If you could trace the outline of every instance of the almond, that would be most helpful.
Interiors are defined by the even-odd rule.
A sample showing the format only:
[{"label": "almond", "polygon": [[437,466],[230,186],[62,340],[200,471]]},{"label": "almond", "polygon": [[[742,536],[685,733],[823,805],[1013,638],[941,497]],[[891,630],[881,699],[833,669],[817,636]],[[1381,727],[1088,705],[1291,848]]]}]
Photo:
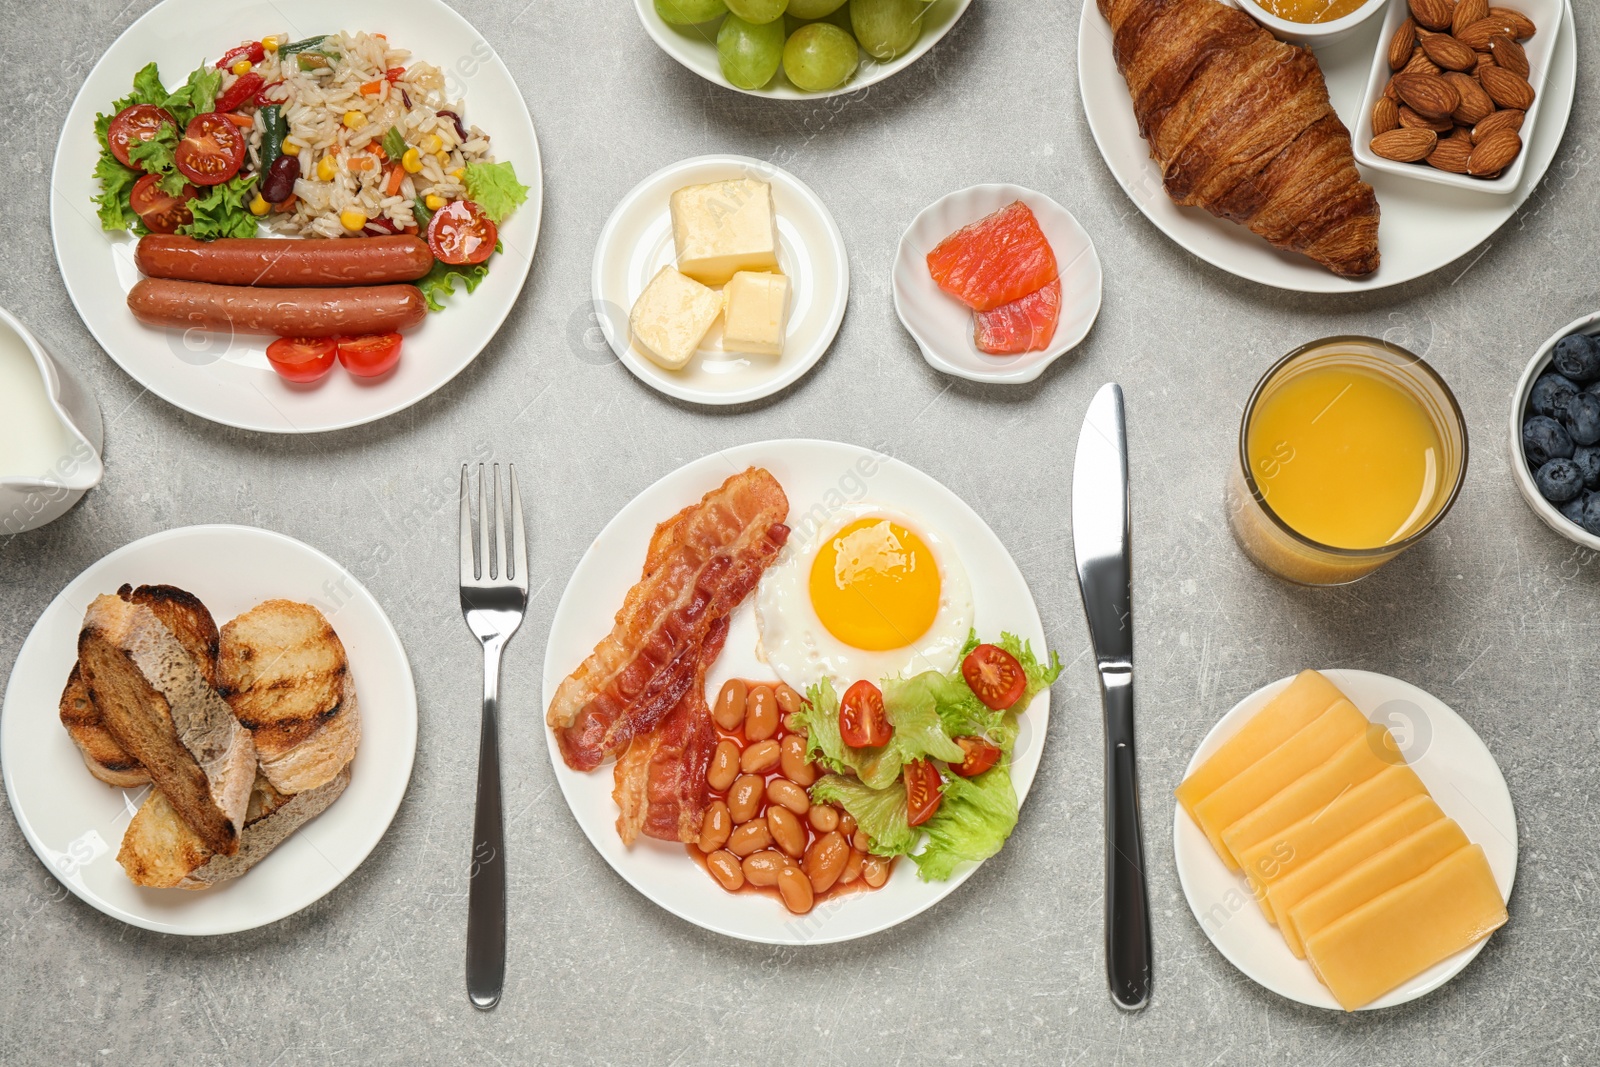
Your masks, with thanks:
[{"label": "almond", "polygon": [[1490,52],[1496,65],[1512,72],[1525,80],[1529,79],[1531,70],[1526,52],[1521,45],[1507,36],[1498,35],[1490,40]]},{"label": "almond", "polygon": [[1400,162],[1415,162],[1426,158],[1433,150],[1437,142],[1437,135],[1430,130],[1401,128],[1375,136],[1370,143],[1371,150],[1380,157]]},{"label": "almond", "polygon": [[1438,119],[1450,116],[1460,104],[1460,97],[1455,87],[1440,76],[1418,73],[1412,74],[1402,73],[1394,78],[1396,91],[1401,101],[1423,116]]},{"label": "almond", "polygon": [[1440,134],[1449,133],[1453,128],[1453,120],[1448,116],[1441,119],[1432,119],[1422,116],[1411,108],[1406,106],[1399,106],[1398,111],[1400,127],[1411,129],[1425,129]]},{"label": "almond", "polygon": [[1451,32],[1457,34],[1468,25],[1483,18],[1488,17],[1489,11],[1487,0],[1459,0],[1452,15]]},{"label": "almond", "polygon": [[1445,34],[1435,34],[1422,39],[1421,45],[1425,54],[1443,69],[1461,71],[1473,69],[1477,61],[1475,51],[1453,37]]},{"label": "almond", "polygon": [[1475,76],[1486,66],[1492,66],[1496,65],[1493,55],[1488,52],[1476,52],[1477,60],[1477,65],[1471,73]]},{"label": "almond", "polygon": [[1417,29],[1414,19],[1408,17],[1397,28],[1391,40],[1388,53],[1388,61],[1391,70],[1399,70],[1405,67],[1414,53],[1417,39],[1416,33]]},{"label": "almond", "polygon": [[1378,134],[1385,133],[1400,127],[1399,110],[1393,99],[1382,95],[1374,106],[1373,115],[1373,133]]},{"label": "almond", "polygon": [[1441,68],[1429,58],[1419,46],[1414,53],[1412,58],[1400,73],[1407,74],[1422,74],[1437,75],[1441,73]]},{"label": "almond", "polygon": [[1452,113],[1452,118],[1457,122],[1469,126],[1476,124],[1495,110],[1495,104],[1473,76],[1451,71],[1442,76],[1457,90],[1460,97],[1460,104]]},{"label": "almond", "polygon": [[[1498,107],[1525,111],[1534,103],[1535,93],[1527,80],[1497,65],[1482,67],[1477,74],[1484,89]],[[1404,96],[1404,84],[1397,84],[1397,90],[1406,102],[1411,102]]]},{"label": "almond", "polygon": [[1454,8],[1453,0],[1410,0],[1410,10],[1412,15],[1421,26],[1438,32],[1450,28]]},{"label": "almond", "polygon": [[1522,150],[1522,142],[1519,133],[1506,129],[1494,131],[1479,141],[1470,153],[1467,172],[1477,178],[1497,174],[1512,162]]},{"label": "almond", "polygon": [[1499,130],[1509,130],[1513,132],[1519,132],[1524,122],[1525,112],[1517,109],[1498,110],[1473,126],[1471,135],[1474,143],[1479,143],[1489,135]]},{"label": "almond", "polygon": [[1490,16],[1506,20],[1511,26],[1513,30],[1512,36],[1519,41],[1532,38],[1536,33],[1535,23],[1527,16],[1521,12],[1510,8],[1490,6],[1489,11]]},{"label": "almond", "polygon": [[1492,15],[1475,22],[1456,33],[1454,38],[1464,45],[1476,51],[1486,51],[1493,37],[1514,32],[1510,22],[1506,19]]},{"label": "almond", "polygon": [[1434,149],[1425,159],[1428,164],[1438,169],[1452,173],[1463,174],[1468,173],[1469,161],[1474,147],[1467,141],[1458,140],[1452,137],[1439,142]]}]

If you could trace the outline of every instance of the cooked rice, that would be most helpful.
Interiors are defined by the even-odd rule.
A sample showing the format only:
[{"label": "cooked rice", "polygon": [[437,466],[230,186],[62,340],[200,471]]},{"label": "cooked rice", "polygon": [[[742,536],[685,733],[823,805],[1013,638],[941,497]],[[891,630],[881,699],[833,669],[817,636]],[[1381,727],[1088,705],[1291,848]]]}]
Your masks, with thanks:
[{"label": "cooked rice", "polygon": [[[272,231],[286,235],[336,237],[351,235],[341,223],[340,213],[354,208],[370,219],[385,218],[402,230],[415,227],[414,201],[432,194],[450,202],[467,196],[461,175],[467,163],[494,162],[489,135],[465,122],[464,102],[446,99],[444,74],[432,64],[410,61],[410,52],[392,48],[384,37],[363,33],[342,32],[330,35],[318,48],[338,55],[325,67],[302,72],[296,55],[285,57],[271,51],[254,69],[271,88],[266,98],[281,105],[289,126],[286,139],[301,148],[293,212],[273,212],[261,220]],[[389,168],[366,149],[382,139],[391,126],[399,129],[410,147],[431,147],[429,136],[439,138],[438,152],[422,152],[422,171],[404,176],[398,196],[384,196]],[[265,124],[258,110],[249,141],[250,164],[257,168]],[[331,181],[318,178],[317,164],[330,155],[336,163]],[[446,109],[461,117],[468,134],[464,143],[450,117],[438,115]],[[365,120],[357,129],[343,123],[346,113],[358,112]],[[385,78],[386,71],[403,66],[404,71],[394,83]],[[362,95],[360,87],[379,82],[375,95]],[[351,170],[351,159],[374,161],[361,169]],[[237,79],[231,72],[224,72],[223,90]],[[288,42],[291,38],[280,32],[278,40]]]}]

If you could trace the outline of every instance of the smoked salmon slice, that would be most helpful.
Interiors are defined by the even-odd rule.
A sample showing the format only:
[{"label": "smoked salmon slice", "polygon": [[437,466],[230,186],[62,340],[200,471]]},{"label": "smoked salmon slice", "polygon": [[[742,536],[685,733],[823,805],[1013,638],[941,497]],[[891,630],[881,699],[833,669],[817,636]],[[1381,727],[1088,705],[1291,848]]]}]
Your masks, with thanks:
[{"label": "smoked salmon slice", "polygon": [[1057,328],[1061,305],[1061,282],[1057,279],[1026,296],[988,311],[974,313],[976,347],[983,352],[996,355],[1012,355],[1047,348]]},{"label": "smoked salmon slice", "polygon": [[1032,210],[1024,203],[1017,201],[947,236],[926,256],[930,272],[941,289],[979,312],[989,311],[1022,299],[1059,278],[1056,258]]}]

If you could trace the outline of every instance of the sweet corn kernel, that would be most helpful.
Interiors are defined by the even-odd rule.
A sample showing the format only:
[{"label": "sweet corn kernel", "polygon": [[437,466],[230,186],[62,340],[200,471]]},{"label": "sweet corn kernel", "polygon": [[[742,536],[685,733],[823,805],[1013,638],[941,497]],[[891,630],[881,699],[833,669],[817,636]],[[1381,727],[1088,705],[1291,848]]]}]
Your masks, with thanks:
[{"label": "sweet corn kernel", "polygon": [[465,168],[457,168],[449,172],[450,176],[458,181],[464,180]]},{"label": "sweet corn kernel", "polygon": [[268,52],[276,52],[280,46],[280,42],[276,36],[266,36],[261,41],[262,47]]},{"label": "sweet corn kernel", "polygon": [[359,129],[366,124],[366,118],[361,112],[352,110],[345,113],[343,117],[343,123],[347,128],[354,129]]},{"label": "sweet corn kernel", "polygon": [[449,153],[440,151],[435,157],[442,167],[448,165],[450,161]]},{"label": "sweet corn kernel", "polygon": [[429,134],[422,140],[422,150],[430,155],[439,152],[442,148],[442,140],[436,134]]},{"label": "sweet corn kernel", "polygon": [[285,140],[281,146],[281,151],[283,155],[298,156],[302,150],[301,146],[293,141]]},{"label": "sweet corn kernel", "polygon": [[414,174],[419,172],[423,169],[420,154],[416,148],[407,148],[401,159],[401,164],[405,172]]},{"label": "sweet corn kernel", "polygon": [[346,230],[354,232],[360,231],[366,224],[368,220],[365,214],[356,210],[348,209],[340,213],[340,220],[342,225]]},{"label": "sweet corn kernel", "polygon": [[438,211],[445,207],[447,203],[445,199],[435,194],[430,194],[425,197],[424,204],[430,211]]},{"label": "sweet corn kernel", "polygon": [[333,157],[329,156],[325,156],[317,163],[317,175],[320,180],[329,181],[333,179],[337,171],[337,166]]},{"label": "sweet corn kernel", "polygon": [[240,60],[232,65],[230,69],[233,74],[241,76],[250,72],[252,68],[251,62],[247,60]]},{"label": "sweet corn kernel", "polygon": [[268,211],[270,206],[264,198],[258,194],[251,201],[249,207],[250,212],[256,216],[264,216]]}]

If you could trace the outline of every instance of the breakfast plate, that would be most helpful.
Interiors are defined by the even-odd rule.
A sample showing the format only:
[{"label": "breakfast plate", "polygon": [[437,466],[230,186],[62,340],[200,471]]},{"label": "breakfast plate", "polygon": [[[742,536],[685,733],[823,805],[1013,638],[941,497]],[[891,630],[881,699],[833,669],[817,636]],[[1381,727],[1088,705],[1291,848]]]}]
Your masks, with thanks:
[{"label": "breakfast plate", "polygon": [[[849,293],[849,268],[843,238],[829,210],[811,189],[791,173],[770,163],[738,155],[708,155],[684,160],[657,171],[635,186],[616,207],[601,232],[592,265],[592,293],[595,313],[607,342],[626,367],[644,383],[672,397],[700,404],[721,405],[749,402],[776,393],[804,376],[827,352],[843,319]],[[629,311],[659,269],[676,261],[669,197],[681,187],[740,178],[770,183],[778,230],[780,271],[790,279],[789,316],[782,354],[776,357],[723,351],[721,321],[712,326],[686,367],[670,371],[644,355],[630,332]]]},{"label": "breakfast plate", "polygon": [[[970,581],[973,624],[980,635],[1009,630],[1043,654],[1044,636],[1036,606],[1021,573],[996,535],[972,509],[932,477],[894,458],[853,445],[813,440],[786,440],[743,445],[718,452],[680,467],[640,493],[606,525],[579,563],[554,614],[543,672],[544,705],[549,706],[558,686],[612,627],[613,614],[634,580],[657,523],[750,466],[764,467],[781,484],[789,500],[790,541],[813,536],[820,525],[864,502],[918,518],[963,562]],[[823,899],[807,914],[790,914],[775,899],[756,893],[725,893],[680,844],[644,838],[627,848],[618,835],[611,763],[585,774],[568,768],[553,731],[546,731],[555,777],[578,824],[605,861],[644,896],[678,917],[711,931],[747,941],[790,945],[831,943],[871,935],[917,915],[952,893],[977,867],[968,863],[945,881],[923,882],[910,860],[899,860],[883,888]],[[708,695],[716,695],[726,679],[773,679],[775,670],[759,654],[755,601],[764,593],[748,597],[733,615],[724,649],[706,679]],[[1024,801],[1037,770],[1048,726],[1049,691],[1039,691],[1020,718],[1010,775],[1019,801]]]},{"label": "breakfast plate", "polygon": [[[1078,41],[1079,86],[1091,132],[1109,169],[1134,203],[1159,229],[1200,259],[1247,280],[1287,290],[1321,293],[1367,291],[1403,283],[1451,264],[1487,240],[1512,217],[1538,186],[1562,141],[1574,97],[1577,63],[1572,11],[1567,6],[1547,77],[1537,125],[1524,152],[1527,157],[1522,183],[1504,196],[1447,187],[1401,175],[1362,170],[1362,176],[1375,190],[1381,213],[1379,229],[1380,268],[1367,278],[1341,278],[1304,257],[1278,251],[1241,226],[1216,218],[1200,208],[1178,208],[1163,190],[1161,173],[1138,130],[1125,82],[1113,59],[1110,27],[1092,0],[1083,4]],[[1348,128],[1356,131],[1383,20],[1369,19],[1348,38],[1316,51],[1335,110]]]},{"label": "breakfast plate", "polygon": [[[927,362],[936,369],[974,381],[1018,384],[1035,380],[1048,366],[1085,339],[1098,314],[1102,297],[1103,273],[1092,239],[1073,215],[1046,194],[1009,184],[986,184],[947,194],[919,213],[901,237],[893,271],[893,293],[896,312]],[[1020,200],[1034,213],[1057,259],[1063,291],[1061,309],[1054,336],[1045,349],[1012,356],[993,356],[979,351],[974,341],[971,310],[939,289],[928,267],[927,254],[952,233]]]},{"label": "breakfast plate", "polygon": [[[179,408],[212,421],[261,432],[306,434],[368,423],[415,404],[451,380],[489,344],[520,294],[532,261],[540,225],[542,186],[539,151],[531,117],[514,80],[491,45],[443,0],[419,0],[401,6],[377,0],[351,0],[330,17],[328,5],[311,0],[271,0],[221,5],[203,0],[164,0],[126,29],[85,78],[60,135],[51,182],[51,226],[56,256],[70,299],[100,346],[140,384]],[[275,375],[264,354],[271,337],[157,329],[139,325],[122,298],[139,279],[133,235],[102,230],[91,198],[97,194],[95,114],[126,94],[134,73],[154,59],[167,83],[243,41],[284,30],[298,37],[340,30],[383,31],[395,45],[443,69],[447,93],[467,106],[467,121],[491,133],[495,158],[513,163],[529,197],[498,229],[503,248],[474,294],[459,292],[404,338],[406,355],[391,374],[366,381],[339,372],[311,387],[292,384]]]},{"label": "breakfast plate", "polygon": [[907,52],[887,61],[876,61],[863,51],[856,75],[836,89],[818,92],[804,92],[788,81],[781,69],[765,87],[752,90],[735,86],[724,75],[719,64],[716,40],[719,24],[715,22],[685,26],[669,24],[656,11],[654,0],[634,0],[637,13],[647,33],[664,52],[679,63],[712,83],[749,95],[778,99],[814,100],[857,91],[882,81],[916,62],[946,35],[970,5],[971,0],[936,0],[926,5],[921,36]]},{"label": "breakfast plate", "polygon": [[[1491,753],[1466,721],[1436,697],[1404,681],[1369,671],[1321,670],[1370,721],[1389,727],[1406,759],[1448,818],[1455,820],[1470,841],[1482,846],[1502,897],[1509,899],[1516,872],[1518,844],[1516,817],[1507,785]],[[1296,958],[1259,908],[1243,875],[1228,872],[1206,837],[1180,805],[1175,805],[1174,844],[1180,883],[1195,918],[1216,948],[1248,977],[1281,996],[1310,1006],[1338,1010],[1340,1006],[1305,961]],[[1208,733],[1185,771],[1186,778],[1294,679],[1284,678],[1261,688],[1236,704]],[[1462,971],[1488,942],[1484,938],[1360,1009],[1392,1008],[1432,992]]]},{"label": "breakfast plate", "polygon": [[[315,549],[283,535],[251,527],[214,525],[179,528],[144,537],[99,559],[64,588],[41,614],[18,653],[0,713],[0,768],[12,810],[27,841],[51,873],[79,898],[107,915],[146,929],[181,935],[216,935],[251,929],[291,915],[326,895],[351,874],[383,837],[406,792],[416,747],[417,707],[410,666],[397,633],[373,597],[348,570]],[[286,598],[314,605],[326,616],[343,644],[359,691],[363,734],[345,793],[241,877],[202,891],[140,888],[128,880],[116,859],[120,839],[149,787],[116,789],[92,778],[57,715],[63,685],[76,658],[78,634],[89,602],[125,583],[166,583],[196,594],[222,623],[270,598]]]}]

